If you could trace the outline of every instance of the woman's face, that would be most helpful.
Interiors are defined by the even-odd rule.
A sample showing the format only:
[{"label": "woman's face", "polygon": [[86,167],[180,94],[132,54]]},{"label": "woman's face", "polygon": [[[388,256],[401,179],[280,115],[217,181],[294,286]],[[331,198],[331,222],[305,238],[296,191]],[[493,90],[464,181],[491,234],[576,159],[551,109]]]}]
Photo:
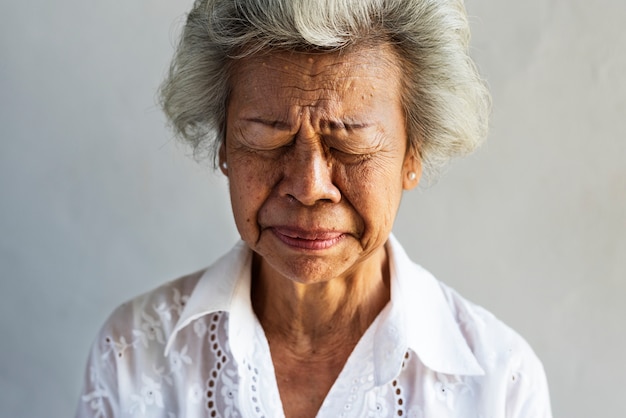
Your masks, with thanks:
[{"label": "woman's face", "polygon": [[347,53],[311,54],[280,52],[246,58],[237,63],[233,69],[232,90],[228,107],[225,144],[220,151],[221,170],[228,176],[233,213],[240,236],[260,257],[263,271],[270,271],[300,283],[316,283],[357,273],[380,254],[392,228],[403,190],[417,186],[420,172],[420,163],[407,148],[405,122],[400,100],[400,81],[399,62],[389,48],[357,49]]}]

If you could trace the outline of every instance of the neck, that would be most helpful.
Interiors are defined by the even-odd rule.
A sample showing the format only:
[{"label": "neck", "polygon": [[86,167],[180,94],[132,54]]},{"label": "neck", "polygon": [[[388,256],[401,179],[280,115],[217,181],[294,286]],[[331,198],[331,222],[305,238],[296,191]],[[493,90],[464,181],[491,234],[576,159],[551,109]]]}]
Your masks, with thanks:
[{"label": "neck", "polygon": [[333,355],[339,347],[352,349],[390,299],[388,266],[385,248],[381,248],[379,252],[367,259],[362,267],[352,274],[331,279],[321,283],[303,284],[281,276],[264,264],[262,260],[257,260],[253,277],[252,302],[254,311],[263,327],[269,342],[288,345],[293,356],[302,357]]}]

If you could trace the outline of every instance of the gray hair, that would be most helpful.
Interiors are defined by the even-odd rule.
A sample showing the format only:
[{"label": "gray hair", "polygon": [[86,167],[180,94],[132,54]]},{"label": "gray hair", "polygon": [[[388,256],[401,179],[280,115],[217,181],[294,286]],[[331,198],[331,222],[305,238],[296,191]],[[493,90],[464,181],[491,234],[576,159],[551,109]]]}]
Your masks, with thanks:
[{"label": "gray hair", "polygon": [[195,151],[209,151],[214,157],[224,137],[230,70],[236,59],[257,53],[275,50],[290,50],[306,52],[331,52],[366,44],[388,43],[393,46],[400,61],[403,85],[402,103],[406,117],[407,131],[411,149],[420,156],[425,173],[432,179],[451,158],[471,153],[486,137],[491,102],[488,91],[469,55],[469,26],[462,0],[196,0],[187,20],[168,74],[160,89],[162,106],[176,134],[193,146]]}]

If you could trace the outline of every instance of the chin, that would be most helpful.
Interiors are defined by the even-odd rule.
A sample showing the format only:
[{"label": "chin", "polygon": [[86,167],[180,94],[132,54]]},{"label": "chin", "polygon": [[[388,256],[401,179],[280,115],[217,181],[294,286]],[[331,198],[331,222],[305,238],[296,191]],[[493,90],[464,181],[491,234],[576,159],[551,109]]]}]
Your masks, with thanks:
[{"label": "chin", "polygon": [[307,285],[328,282],[337,277],[341,276],[352,267],[348,257],[342,256],[328,258],[317,255],[303,254],[286,254],[278,252],[270,252],[265,255],[258,253],[260,261],[262,267],[260,272],[268,278],[273,278],[281,277],[296,283]]}]

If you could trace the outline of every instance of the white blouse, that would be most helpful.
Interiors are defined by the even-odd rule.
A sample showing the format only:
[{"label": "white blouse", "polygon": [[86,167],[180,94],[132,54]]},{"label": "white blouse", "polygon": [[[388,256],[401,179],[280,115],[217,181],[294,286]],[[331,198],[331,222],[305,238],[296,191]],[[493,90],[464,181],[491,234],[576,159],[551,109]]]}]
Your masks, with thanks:
[{"label": "white blouse", "polygon": [[[250,276],[252,255],[245,243],[241,242],[207,270],[178,279],[120,306],[107,320],[91,350],[84,386],[76,417],[150,417],[154,418],[237,417],[284,417],[268,344],[263,330],[252,309],[250,298]],[[485,310],[467,301],[410,260],[393,235],[387,244],[391,271],[391,301],[363,335],[327,396],[317,416],[327,418],[347,417],[476,418],[522,417],[533,418],[551,417],[547,383],[542,365],[526,342],[517,334]]]}]

